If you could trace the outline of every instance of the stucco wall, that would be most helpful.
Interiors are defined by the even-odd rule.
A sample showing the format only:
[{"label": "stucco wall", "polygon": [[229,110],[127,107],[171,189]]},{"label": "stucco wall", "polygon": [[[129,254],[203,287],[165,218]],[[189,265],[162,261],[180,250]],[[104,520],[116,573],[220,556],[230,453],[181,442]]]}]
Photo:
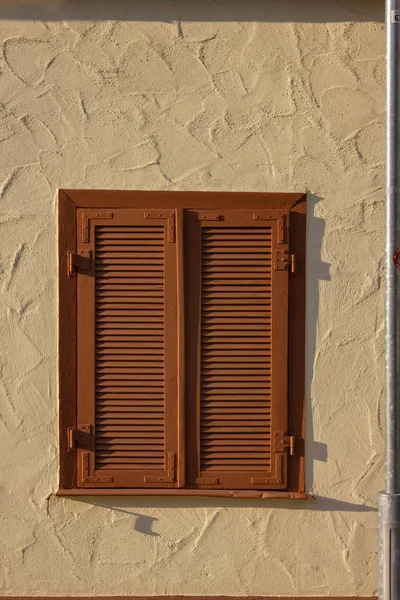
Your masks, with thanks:
[{"label": "stucco wall", "polygon": [[[383,325],[382,321],[384,38],[382,2],[369,0],[264,0],[201,2],[144,1],[14,2],[3,0],[0,5],[0,200],[1,272],[0,337],[2,343],[0,421],[0,587],[2,595],[152,595],[156,594],[295,595],[374,595],[377,588],[377,493],[383,485],[382,449]],[[75,188],[308,191],[307,362],[307,488],[318,496],[317,501],[245,501],[179,498],[69,499],[52,497],[57,488],[57,344],[56,193],[58,187]]]}]

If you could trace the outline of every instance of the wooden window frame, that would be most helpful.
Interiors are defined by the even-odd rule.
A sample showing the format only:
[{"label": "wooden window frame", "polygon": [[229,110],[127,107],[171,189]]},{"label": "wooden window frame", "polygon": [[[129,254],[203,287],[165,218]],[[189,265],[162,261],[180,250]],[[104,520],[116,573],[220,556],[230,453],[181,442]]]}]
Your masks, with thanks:
[{"label": "wooden window frame", "polygon": [[[59,404],[59,442],[60,474],[58,495],[75,496],[104,495],[161,495],[214,496],[219,497],[289,499],[305,499],[309,497],[305,490],[304,447],[305,401],[305,269],[306,247],[306,195],[302,193],[183,192],[166,191],[59,190]],[[77,210],[82,208],[91,209],[136,208],[177,209],[178,219],[183,217],[183,209],[213,210],[232,209],[277,209],[290,212],[290,252],[296,254],[296,270],[289,279],[288,399],[289,407],[289,431],[296,433],[296,455],[290,458],[288,469],[288,485],[286,491],[197,489],[81,489],[77,488],[76,457],[75,452],[68,451],[67,428],[76,427],[77,411],[77,293],[76,278],[68,277],[67,266],[68,253],[76,248],[76,226]],[[180,394],[184,394],[184,374],[181,369]],[[182,346],[178,346],[181,362],[184,358]]]}]

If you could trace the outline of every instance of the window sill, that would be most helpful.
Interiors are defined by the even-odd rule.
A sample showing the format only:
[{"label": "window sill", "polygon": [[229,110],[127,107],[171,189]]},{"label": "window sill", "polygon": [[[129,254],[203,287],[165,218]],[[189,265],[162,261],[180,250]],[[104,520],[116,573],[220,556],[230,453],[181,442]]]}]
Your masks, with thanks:
[{"label": "window sill", "polygon": [[73,489],[59,489],[55,495],[68,497],[83,496],[182,496],[193,496],[253,499],[274,499],[279,500],[283,499],[300,500],[315,499],[314,495],[299,492],[279,491],[245,490],[228,490],[196,489],[116,489],[77,488]]}]

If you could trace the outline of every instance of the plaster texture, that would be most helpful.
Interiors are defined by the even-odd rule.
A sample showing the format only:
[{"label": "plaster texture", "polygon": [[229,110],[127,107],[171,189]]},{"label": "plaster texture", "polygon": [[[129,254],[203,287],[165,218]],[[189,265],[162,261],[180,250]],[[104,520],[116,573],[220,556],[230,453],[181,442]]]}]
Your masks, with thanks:
[{"label": "plaster texture", "polygon": [[[0,397],[0,594],[5,595],[264,595],[369,596],[377,594],[377,493],[383,486],[383,179],[384,44],[383,3],[376,0],[331,0],[163,1],[2,1],[0,5],[0,197],[1,273],[0,338],[2,342]],[[278,191],[308,191],[307,314],[307,488],[318,496],[316,501],[256,501],[183,498],[104,498],[79,500],[54,497],[58,478],[56,198],[58,188],[79,188]]]}]

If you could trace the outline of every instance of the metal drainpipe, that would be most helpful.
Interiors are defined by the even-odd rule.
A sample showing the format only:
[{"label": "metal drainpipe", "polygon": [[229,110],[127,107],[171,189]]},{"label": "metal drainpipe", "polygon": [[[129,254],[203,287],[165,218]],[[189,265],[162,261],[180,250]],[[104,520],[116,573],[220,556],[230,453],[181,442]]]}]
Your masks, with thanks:
[{"label": "metal drainpipe", "polygon": [[398,343],[400,339],[400,318],[397,299],[398,273],[393,261],[393,256],[397,246],[397,230],[400,226],[398,222],[400,212],[397,208],[399,197],[399,130],[400,96],[399,92],[400,22],[395,19],[396,11],[400,15],[400,3],[397,7],[398,0],[386,0],[386,225],[385,322],[386,356],[385,360],[386,380],[385,418],[386,430],[386,447],[385,466],[386,474],[385,491],[379,494],[379,517],[380,521],[379,542],[379,600],[400,600],[400,521],[399,420],[400,412],[398,388]]}]

